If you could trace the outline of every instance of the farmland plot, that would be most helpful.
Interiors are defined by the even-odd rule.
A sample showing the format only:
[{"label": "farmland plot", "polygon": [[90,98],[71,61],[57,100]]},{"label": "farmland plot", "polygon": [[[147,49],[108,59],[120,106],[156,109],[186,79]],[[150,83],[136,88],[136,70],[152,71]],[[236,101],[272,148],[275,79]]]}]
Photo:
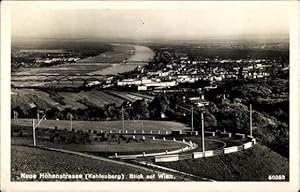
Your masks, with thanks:
[{"label": "farmland plot", "polygon": [[18,107],[18,106],[26,110],[28,110],[31,108],[30,104],[33,104],[38,106],[42,108],[57,108],[59,109],[63,107],[63,106],[51,98],[49,94],[45,92],[37,90],[29,89],[12,89],[11,94],[11,107],[14,108]]},{"label": "farmland plot", "polygon": [[87,93],[95,97],[97,101],[105,101],[109,103],[115,103],[117,106],[122,104],[125,100],[121,99],[117,97],[114,97],[102,91],[99,91],[93,90]]},{"label": "farmland plot", "polygon": [[[119,105],[125,101],[124,99],[121,99],[117,97],[115,97],[105,93],[106,92],[93,90],[92,91],[76,93],[68,92],[62,92],[56,93],[59,95],[64,97],[64,101],[65,101],[67,105],[72,106],[83,105],[78,101],[86,100],[91,103],[98,107],[101,107],[107,104],[116,103],[114,104]],[[79,108],[83,107],[81,106],[82,107],[77,107]]]},{"label": "farmland plot", "polygon": [[113,96],[115,96],[131,102],[135,102],[133,101],[144,99],[141,97],[137,96],[123,92],[115,91],[107,91],[107,93]]},{"label": "farmland plot", "polygon": [[63,102],[65,102],[65,108],[69,107],[70,108],[76,108],[74,109],[83,108],[87,108],[87,107],[79,102],[77,101],[80,100],[82,98],[78,93],[66,92],[57,92],[59,93],[55,93],[59,96],[63,97]]},{"label": "farmland plot", "polygon": [[152,96],[143,94],[135,92],[126,92],[129,94],[137,96],[141,98],[147,99],[148,100],[152,100],[155,98]]},{"label": "farmland plot", "polygon": [[[35,105],[39,108],[45,109],[50,108],[56,108],[60,110],[65,108],[84,109],[88,108],[89,104],[99,107],[109,104],[116,104],[116,106],[120,106],[124,101],[128,101],[133,102],[137,100],[143,99],[143,97],[151,99],[145,95],[128,92],[108,91],[103,91],[93,90],[84,92],[84,91],[78,93],[76,92],[46,92],[34,89],[12,89],[11,96],[11,107],[13,108],[20,107],[25,110],[29,110]],[[34,105],[29,105],[33,103]]]}]

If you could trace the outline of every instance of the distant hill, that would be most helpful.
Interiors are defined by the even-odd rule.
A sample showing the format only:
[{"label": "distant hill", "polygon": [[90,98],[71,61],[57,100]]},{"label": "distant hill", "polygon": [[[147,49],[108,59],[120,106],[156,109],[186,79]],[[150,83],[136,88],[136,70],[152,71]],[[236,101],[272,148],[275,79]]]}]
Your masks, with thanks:
[{"label": "distant hill", "polygon": [[219,181],[268,181],[268,175],[285,175],[286,181],[288,181],[289,177],[289,164],[288,159],[281,156],[270,149],[264,146],[257,144],[253,148],[240,152],[212,157],[193,160],[185,160],[176,162],[160,163],[160,165],[199,176],[208,178]]}]

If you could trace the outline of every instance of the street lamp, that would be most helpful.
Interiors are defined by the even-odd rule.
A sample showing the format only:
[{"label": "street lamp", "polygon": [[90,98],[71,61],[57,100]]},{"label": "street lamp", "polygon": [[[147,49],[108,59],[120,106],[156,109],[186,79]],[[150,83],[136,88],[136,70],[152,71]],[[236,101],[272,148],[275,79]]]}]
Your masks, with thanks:
[{"label": "street lamp", "polygon": [[250,110],[249,108],[250,117],[249,119],[250,121],[250,136],[252,139],[252,129],[253,129],[252,125],[253,127],[252,122],[252,104],[250,104],[249,106]]},{"label": "street lamp", "polygon": [[125,133],[125,129],[124,118],[124,110],[123,105],[121,110],[122,112],[122,121],[123,133]]},{"label": "street lamp", "polygon": [[205,155],[205,148],[204,133],[204,115],[202,111],[201,113],[201,124],[202,132],[201,130],[202,134],[202,146],[203,158]]}]

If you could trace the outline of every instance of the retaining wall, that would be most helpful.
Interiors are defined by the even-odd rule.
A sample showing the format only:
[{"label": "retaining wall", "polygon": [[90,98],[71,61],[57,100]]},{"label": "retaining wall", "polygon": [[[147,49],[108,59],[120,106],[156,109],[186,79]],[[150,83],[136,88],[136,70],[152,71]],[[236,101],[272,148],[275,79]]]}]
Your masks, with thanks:
[{"label": "retaining wall", "polygon": [[[167,150],[163,152],[153,153],[148,153],[148,154],[144,152],[142,154],[130,155],[121,155],[109,156],[109,158],[129,159],[136,159],[142,157],[149,157],[164,156],[171,155],[171,157],[171,159],[174,159],[174,156],[172,156],[174,154],[176,154],[189,151],[197,148],[198,146],[197,144],[190,141],[191,142],[184,141],[186,140],[181,141],[177,141],[175,140],[174,142],[182,143],[187,145],[186,147],[171,151],[167,151]],[[159,139],[157,140],[161,140],[165,141],[167,140]],[[166,159],[168,159],[167,157]],[[163,161],[162,159],[161,161]]]},{"label": "retaining wall", "polygon": [[196,159],[206,157],[210,157],[219,155],[232,153],[240,151],[253,147],[256,143],[256,139],[254,138],[253,137],[251,141],[238,146],[228,147],[223,149],[217,150],[211,150],[203,152],[194,152],[191,154],[177,154],[176,158],[173,156],[169,155],[165,155],[158,158],[155,157],[155,162],[165,162],[176,161],[186,159]]},{"label": "retaining wall", "polygon": [[226,154],[236,152],[238,151],[238,147],[236,146],[232,147],[224,148],[224,154]]},{"label": "retaining wall", "polygon": [[[173,142],[183,143],[187,145],[186,147],[171,151],[167,151],[156,153],[152,153],[146,154],[144,151],[142,154],[130,155],[118,155],[116,152],[115,156],[109,156],[110,158],[131,159],[135,159],[139,158],[148,157],[154,158],[154,162],[168,162],[181,160],[188,159],[196,159],[206,157],[210,157],[219,155],[232,153],[247,149],[252,147],[257,143],[256,139],[248,135],[236,133],[233,136],[238,137],[243,139],[247,137],[252,140],[250,141],[238,146],[229,147],[218,150],[211,150],[203,152],[195,152],[188,154],[180,154],[180,153],[189,151],[197,148],[198,146],[197,144],[190,141],[189,142],[184,140],[180,141],[173,138]],[[134,129],[132,134],[125,130],[125,134],[131,135],[168,135],[172,133],[167,131],[163,132],[158,131],[156,132],[150,131],[149,133],[145,133],[143,130],[142,133],[137,133]],[[99,133],[101,133],[104,131],[87,130],[90,134],[95,136]],[[205,131],[205,135],[215,136],[216,132]],[[225,133],[219,133],[223,136],[231,137],[232,133],[227,132]],[[109,133],[120,133],[124,134],[120,129],[118,132],[109,131]],[[166,138],[158,139],[159,140],[166,141]],[[77,130],[76,132],[83,132],[82,130]],[[75,132],[73,128],[71,132]],[[153,139],[154,141],[154,136]]]},{"label": "retaining wall", "polygon": [[169,155],[161,156],[155,156],[154,159],[155,162],[169,162],[178,161],[179,159],[179,155],[177,154],[173,155]]}]

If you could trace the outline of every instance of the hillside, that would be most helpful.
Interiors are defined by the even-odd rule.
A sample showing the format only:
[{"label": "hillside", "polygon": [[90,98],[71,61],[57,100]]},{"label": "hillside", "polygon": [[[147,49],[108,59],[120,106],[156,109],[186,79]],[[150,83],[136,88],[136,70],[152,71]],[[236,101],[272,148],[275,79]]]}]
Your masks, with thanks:
[{"label": "hillside", "polygon": [[[125,130],[131,131],[136,130],[137,132],[141,132],[143,128],[143,130],[148,133],[152,130],[154,132],[161,131],[182,130],[189,129],[186,125],[182,123],[173,121],[164,121],[142,120],[143,121],[124,120]],[[75,129],[89,130],[90,129],[98,131],[109,131],[111,130],[115,132],[122,130],[122,121],[72,121],[72,128]],[[55,126],[60,129],[70,128],[70,121],[66,120],[44,120],[40,123],[39,127],[44,128],[54,128]],[[21,126],[32,128],[32,119],[18,119],[18,124],[16,125],[13,121],[12,127],[12,131],[17,126]],[[143,123],[141,127],[141,122]]]},{"label": "hillside", "polygon": [[[23,146],[18,146],[12,145],[11,150],[11,181],[24,181],[25,179],[21,179],[20,176],[21,173],[32,174],[47,173],[56,174],[95,174],[108,175],[106,174],[115,175],[124,174],[124,180],[126,181],[130,180],[129,178],[129,174],[141,174],[145,175],[154,173],[150,170],[140,169],[136,167],[132,167],[127,165],[119,164],[113,162],[103,161],[75,155],[45,150]],[[98,178],[100,179],[95,179],[95,180],[110,181],[112,180]],[[55,181],[55,179],[43,179],[43,181],[48,180]],[[94,182],[94,178],[89,180]],[[85,178],[77,180],[85,180]],[[76,180],[68,180],[71,181],[77,181]],[[62,181],[67,181],[65,180],[59,180]]]},{"label": "hillside", "polygon": [[199,176],[209,178],[214,180],[231,181],[267,181],[269,175],[285,175],[286,181],[288,180],[289,168],[288,160],[264,146],[258,144],[250,149],[241,152],[218,156],[206,158],[207,159],[185,160],[176,162],[160,163],[158,164],[160,165]]}]

